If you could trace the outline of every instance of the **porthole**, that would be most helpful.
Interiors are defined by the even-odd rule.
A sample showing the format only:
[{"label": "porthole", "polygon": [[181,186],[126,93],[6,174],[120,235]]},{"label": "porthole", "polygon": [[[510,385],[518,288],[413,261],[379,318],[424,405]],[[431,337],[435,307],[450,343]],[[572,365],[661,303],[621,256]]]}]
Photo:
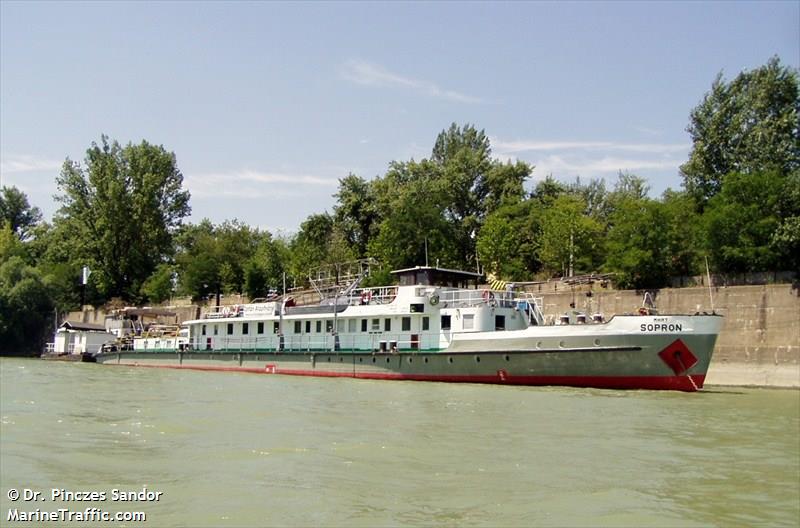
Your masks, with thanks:
[{"label": "porthole", "polygon": [[504,355],[504,358],[506,362],[510,361],[510,359],[509,355]]},{"label": "porthole", "polygon": [[559,342],[559,346],[560,348],[564,348],[565,346],[565,340],[564,342],[563,340]]},{"label": "porthole", "polygon": [[425,364],[426,362],[427,364],[429,360],[426,356],[424,359]]},{"label": "porthole", "polygon": [[453,363],[453,359],[452,357],[448,357],[448,362],[452,364]]},{"label": "porthole", "polygon": [[475,356],[475,361],[479,363],[481,361],[480,356]]},{"label": "porthole", "polygon": [[340,356],[340,362],[343,362],[343,357]]},{"label": "porthole", "polygon": [[600,346],[600,340],[598,339],[594,339],[594,346]]},{"label": "porthole", "polygon": [[359,362],[361,363],[363,362],[363,358],[359,357]]},{"label": "porthole", "polygon": [[386,359],[387,364],[388,363],[390,362],[390,358],[388,356]]},{"label": "porthole", "polygon": [[376,359],[374,356],[372,359],[373,363],[376,363]]},{"label": "porthole", "polygon": [[331,357],[327,357],[327,361],[330,362],[331,362]]},{"label": "porthole", "polygon": [[536,347],[537,349],[541,349],[542,347],[542,343],[540,340],[538,343],[537,341]]},{"label": "porthole", "polygon": [[408,358],[408,363],[412,363],[413,362],[413,358],[411,357]]}]

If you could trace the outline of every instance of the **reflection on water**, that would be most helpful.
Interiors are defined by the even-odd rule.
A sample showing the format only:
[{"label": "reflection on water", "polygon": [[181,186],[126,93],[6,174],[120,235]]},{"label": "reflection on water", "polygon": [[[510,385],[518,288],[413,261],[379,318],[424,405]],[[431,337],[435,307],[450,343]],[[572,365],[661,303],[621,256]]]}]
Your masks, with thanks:
[{"label": "reflection on water", "polygon": [[[0,361],[0,462],[2,519],[12,505],[5,495],[9,488],[98,490],[146,488],[164,492],[161,502],[137,504],[152,526],[311,526],[441,525],[446,526],[724,526],[737,525],[796,526],[800,518],[800,398],[797,391],[717,389],[695,394],[558,388],[542,388],[308,378],[149,369],[4,359]],[[111,511],[131,508],[108,502],[96,505]]]}]

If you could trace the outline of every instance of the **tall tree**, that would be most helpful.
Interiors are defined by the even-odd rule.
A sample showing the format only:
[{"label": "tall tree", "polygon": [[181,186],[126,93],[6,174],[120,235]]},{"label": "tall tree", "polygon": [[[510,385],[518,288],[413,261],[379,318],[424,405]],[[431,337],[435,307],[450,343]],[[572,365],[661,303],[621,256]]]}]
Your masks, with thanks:
[{"label": "tall tree", "polygon": [[338,225],[348,244],[352,247],[359,257],[365,257],[369,241],[380,217],[375,201],[373,190],[369,183],[363,179],[351,173],[346,177],[339,180],[339,191],[333,196],[338,200],[334,210],[334,222]]},{"label": "tall tree", "polygon": [[777,57],[773,57],[767,64],[752,71],[744,71],[728,84],[720,72],[700,104],[692,110],[688,128],[693,144],[689,159],[681,168],[685,186],[701,207],[720,191],[723,177],[729,173],[749,174],[754,172],[775,171],[786,175],[800,168],[800,132],[798,121],[800,106],[798,72],[782,65]]},{"label": "tall tree", "polygon": [[100,144],[93,143],[87,151],[83,165],[67,159],[57,180],[60,195],[55,198],[62,204],[55,218],[56,229],[63,244],[68,247],[70,259],[92,266],[98,291],[105,299],[116,296],[134,300],[138,299],[142,284],[173,252],[173,236],[189,212],[189,192],[182,189],[183,177],[177,166],[175,156],[160,146],[151,145],[145,141],[137,145],[129,144],[124,147],[102,135]]}]

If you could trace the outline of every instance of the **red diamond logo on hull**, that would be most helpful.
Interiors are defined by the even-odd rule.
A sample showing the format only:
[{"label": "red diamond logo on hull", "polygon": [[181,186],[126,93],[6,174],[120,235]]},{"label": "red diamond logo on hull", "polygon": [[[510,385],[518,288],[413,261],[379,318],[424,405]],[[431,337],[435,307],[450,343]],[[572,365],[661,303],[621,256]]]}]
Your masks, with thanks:
[{"label": "red diamond logo on hull", "polygon": [[681,339],[677,339],[658,353],[659,357],[673,370],[676,375],[684,375],[690,369],[697,364],[698,360],[695,355],[691,352]]}]

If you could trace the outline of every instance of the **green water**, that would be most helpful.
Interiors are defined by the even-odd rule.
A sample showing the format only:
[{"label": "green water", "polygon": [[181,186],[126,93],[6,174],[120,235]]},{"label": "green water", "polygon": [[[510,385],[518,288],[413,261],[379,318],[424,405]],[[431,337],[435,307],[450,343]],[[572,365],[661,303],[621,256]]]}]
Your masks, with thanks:
[{"label": "green water", "polygon": [[[800,519],[800,393],[787,390],[716,389],[694,394],[639,391],[617,391],[327,379],[72,364],[0,358],[0,526],[37,525],[7,520],[9,508],[23,510],[98,507],[106,511],[141,511],[147,514],[147,523],[123,523],[128,526],[797,526]],[[49,501],[52,488],[106,492],[107,501],[67,503]],[[122,503],[110,501],[112,489],[141,490],[163,491],[159,502]],[[44,491],[48,502],[9,501],[8,489]]]}]

